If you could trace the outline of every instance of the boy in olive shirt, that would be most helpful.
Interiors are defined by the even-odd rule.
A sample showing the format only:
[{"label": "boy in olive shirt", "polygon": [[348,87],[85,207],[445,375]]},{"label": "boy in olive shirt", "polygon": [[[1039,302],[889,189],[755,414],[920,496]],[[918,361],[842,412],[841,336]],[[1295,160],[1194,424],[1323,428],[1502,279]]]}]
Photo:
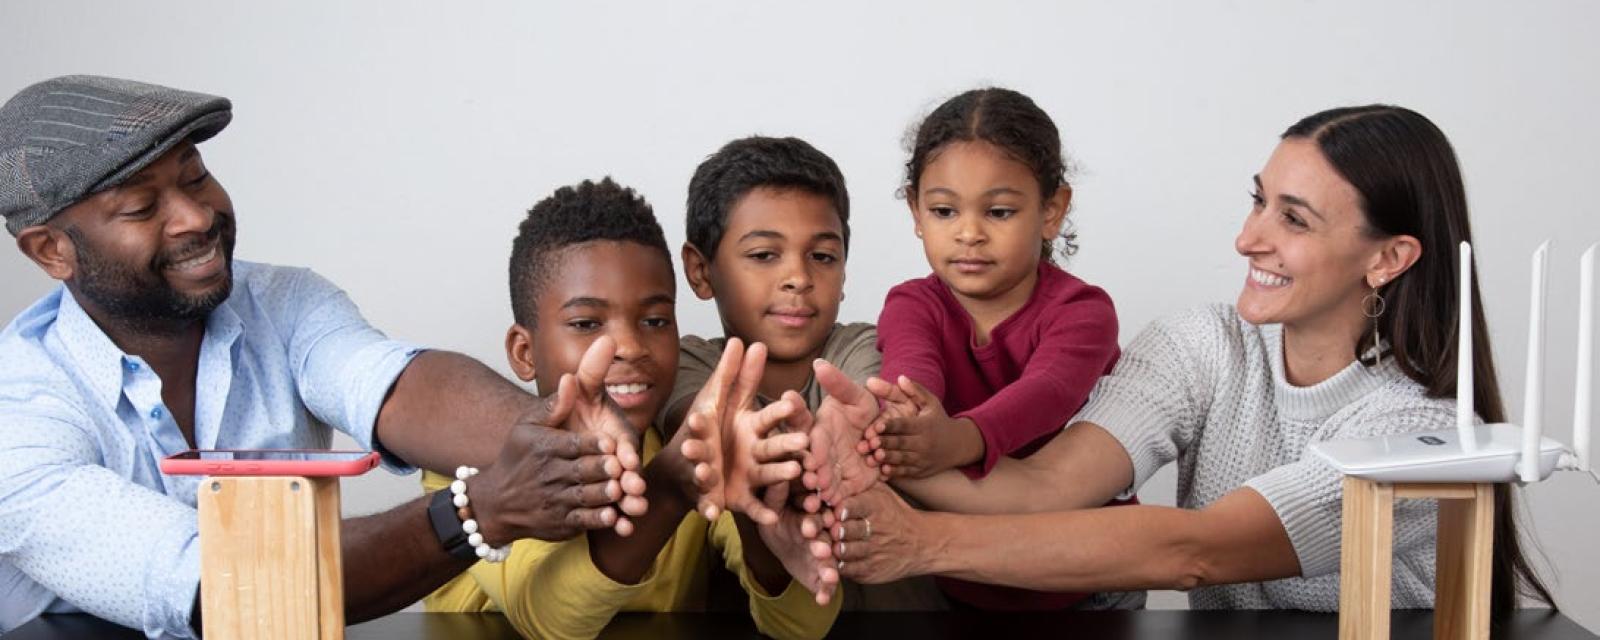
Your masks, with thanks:
[{"label": "boy in olive shirt", "polygon": [[[681,254],[689,286],[700,299],[716,301],[725,338],[681,337],[678,376],[659,425],[669,438],[681,423],[696,393],[704,386],[720,357],[727,337],[737,337],[747,344],[764,343],[769,351],[766,366],[758,391],[758,401],[766,403],[793,389],[815,413],[826,396],[813,375],[813,360],[825,359],[858,384],[879,373],[882,358],[876,349],[876,327],[869,323],[838,324],[836,320],[843,293],[849,238],[849,199],[842,173],[832,159],[801,139],[755,136],[731,141],[699,165],[690,181],[686,225],[687,240]],[[844,582],[844,610],[929,610],[949,608],[933,581],[925,577],[868,587]]]}]

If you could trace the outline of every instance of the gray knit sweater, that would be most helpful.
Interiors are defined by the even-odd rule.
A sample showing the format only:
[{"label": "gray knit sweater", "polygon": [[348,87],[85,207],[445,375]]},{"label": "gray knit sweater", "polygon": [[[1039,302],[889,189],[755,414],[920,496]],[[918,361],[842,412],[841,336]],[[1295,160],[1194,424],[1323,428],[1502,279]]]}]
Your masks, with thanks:
[{"label": "gray knit sweater", "polygon": [[[1327,380],[1310,387],[1292,387],[1284,377],[1281,325],[1254,326],[1242,320],[1231,305],[1207,306],[1152,323],[1127,348],[1114,371],[1099,382],[1086,406],[1074,420],[1100,424],[1121,442],[1134,462],[1134,490],[1167,463],[1178,461],[1177,506],[1197,510],[1244,486],[1264,495],[1281,520],[1300,562],[1302,576],[1274,581],[1198,588],[1190,594],[1191,606],[1201,609],[1291,608],[1332,612],[1338,605],[1342,476],[1306,451],[1310,442],[1451,427],[1455,419],[1452,399],[1430,399],[1389,360],[1374,368],[1354,363]],[[1433,600],[1436,507],[1434,501],[1396,501],[1392,601],[1394,608],[1431,608]]]}]

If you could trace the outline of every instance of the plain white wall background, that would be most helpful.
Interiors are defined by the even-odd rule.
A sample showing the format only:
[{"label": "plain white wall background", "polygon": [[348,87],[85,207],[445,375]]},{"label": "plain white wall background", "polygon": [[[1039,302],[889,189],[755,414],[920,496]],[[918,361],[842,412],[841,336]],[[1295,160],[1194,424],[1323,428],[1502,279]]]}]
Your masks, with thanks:
[{"label": "plain white wall background", "polygon": [[[1069,268],[1115,297],[1126,344],[1151,318],[1200,303],[1233,300],[1246,272],[1231,243],[1247,207],[1246,190],[1284,127],[1310,112],[1337,105],[1391,101],[1433,118],[1453,140],[1463,164],[1478,238],[1479,269],[1507,403],[1517,413],[1522,405],[1527,253],[1552,236],[1547,422],[1563,441],[1572,411],[1577,255],[1600,235],[1597,207],[1584,186],[1600,173],[1597,70],[1600,5],[1585,2],[1481,3],[1438,2],[974,3],[283,3],[110,3],[52,0],[0,5],[0,94],[67,72],[117,75],[229,96],[235,102],[236,121],[202,151],[238,207],[240,258],[314,268],[348,290],[372,322],[396,337],[471,354],[505,373],[501,338],[509,322],[504,266],[515,227],[527,207],[560,185],[609,174],[650,198],[673,246],[682,241],[684,191],[694,166],[728,139],[753,133],[803,136],[837,159],[850,182],[855,242],[842,320],[873,320],[889,286],[928,270],[894,189],[900,184],[905,128],[943,98],[979,84],[999,84],[1027,92],[1058,121],[1079,170],[1074,215],[1084,246]],[[1549,557],[1559,600],[1582,625],[1600,629],[1600,556],[1591,533],[1600,527],[1600,486],[1567,473],[1528,492],[1532,523]],[[11,318],[54,284],[11,250],[0,252],[0,318]],[[378,473],[346,484],[347,513],[372,512],[418,494],[417,480]],[[680,289],[679,320],[685,332],[716,333],[715,309]],[[1146,501],[1172,503],[1170,470],[1143,491]],[[1181,595],[1157,594],[1152,606],[1183,606]]]}]

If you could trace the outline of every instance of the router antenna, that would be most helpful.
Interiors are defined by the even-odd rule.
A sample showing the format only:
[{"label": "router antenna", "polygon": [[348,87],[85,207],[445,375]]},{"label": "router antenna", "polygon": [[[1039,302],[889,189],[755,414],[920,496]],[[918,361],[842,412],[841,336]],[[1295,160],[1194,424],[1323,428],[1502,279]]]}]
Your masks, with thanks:
[{"label": "router antenna", "polygon": [[1591,470],[1590,461],[1591,410],[1592,405],[1593,373],[1594,289],[1594,264],[1597,245],[1591,245],[1582,256],[1580,263],[1580,293],[1577,361],[1573,435],[1572,441],[1579,471]]},{"label": "router antenna", "polygon": [[1545,278],[1549,241],[1547,240],[1536,249],[1532,257],[1532,276],[1529,314],[1527,364],[1524,399],[1524,414],[1522,428],[1522,452],[1519,464],[1520,480],[1525,483],[1537,482],[1541,479],[1539,471],[1539,445],[1542,433],[1543,365],[1544,337]]},{"label": "router antenna", "polygon": [[1476,451],[1476,441],[1473,423],[1475,413],[1474,400],[1473,343],[1472,252],[1471,243],[1463,241],[1459,246],[1458,344],[1457,365],[1457,426],[1459,439],[1464,450],[1469,452]]}]

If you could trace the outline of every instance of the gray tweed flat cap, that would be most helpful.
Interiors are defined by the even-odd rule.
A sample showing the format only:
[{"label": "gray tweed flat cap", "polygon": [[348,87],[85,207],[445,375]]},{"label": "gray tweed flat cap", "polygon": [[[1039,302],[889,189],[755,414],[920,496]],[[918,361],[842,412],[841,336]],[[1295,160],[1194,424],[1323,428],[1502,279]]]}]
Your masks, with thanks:
[{"label": "gray tweed flat cap", "polygon": [[231,103],[225,98],[116,78],[80,75],[52,78],[25,88],[0,107],[0,214],[5,218],[7,230],[14,236],[26,227],[41,224],[84,197],[117,186],[183,140],[204,141],[222,130],[231,121]]}]

